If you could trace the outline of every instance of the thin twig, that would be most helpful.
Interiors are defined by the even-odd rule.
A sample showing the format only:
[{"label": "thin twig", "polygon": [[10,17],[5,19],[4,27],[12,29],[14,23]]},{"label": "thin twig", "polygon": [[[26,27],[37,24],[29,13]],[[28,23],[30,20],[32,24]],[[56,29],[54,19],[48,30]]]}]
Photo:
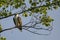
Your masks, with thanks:
[{"label": "thin twig", "polygon": [[42,34],[34,32],[24,28],[24,30],[26,30],[34,34],[41,35],[50,35],[48,34]]}]

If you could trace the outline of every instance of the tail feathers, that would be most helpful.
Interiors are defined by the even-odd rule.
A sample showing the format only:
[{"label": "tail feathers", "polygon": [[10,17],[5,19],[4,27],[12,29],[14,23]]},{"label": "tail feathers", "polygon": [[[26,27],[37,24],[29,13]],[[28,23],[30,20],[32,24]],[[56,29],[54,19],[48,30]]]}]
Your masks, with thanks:
[{"label": "tail feathers", "polygon": [[21,26],[17,26],[17,27],[22,33],[22,27]]},{"label": "tail feathers", "polygon": [[22,33],[22,28],[20,28],[19,29]]},{"label": "tail feathers", "polygon": [[21,32],[23,31],[21,30],[20,30]]}]

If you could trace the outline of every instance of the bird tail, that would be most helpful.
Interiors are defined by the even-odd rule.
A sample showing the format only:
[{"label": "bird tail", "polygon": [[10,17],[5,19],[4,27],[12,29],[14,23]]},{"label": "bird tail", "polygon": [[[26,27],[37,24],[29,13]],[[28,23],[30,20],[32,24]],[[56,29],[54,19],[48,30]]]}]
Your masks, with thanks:
[{"label": "bird tail", "polygon": [[22,28],[20,28],[21,33],[22,32]]},{"label": "bird tail", "polygon": [[20,28],[19,29],[22,33],[22,28]]}]

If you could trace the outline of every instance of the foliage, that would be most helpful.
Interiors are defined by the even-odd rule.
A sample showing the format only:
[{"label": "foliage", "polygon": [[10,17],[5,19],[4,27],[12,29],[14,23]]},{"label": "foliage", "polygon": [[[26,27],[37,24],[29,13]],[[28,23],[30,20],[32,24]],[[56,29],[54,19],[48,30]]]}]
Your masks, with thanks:
[{"label": "foliage", "polygon": [[[38,13],[43,15],[41,16],[40,17],[42,25],[49,26],[50,26],[50,24],[54,19],[49,16],[45,16],[47,15],[47,10],[58,9],[56,8],[60,7],[60,0],[29,0],[29,4],[31,5],[29,9],[28,7],[27,10],[26,9],[21,10],[24,12],[23,13],[22,16],[28,17],[29,14],[30,16],[34,13]],[[5,9],[8,8],[10,6],[11,6],[17,9],[24,5],[26,5],[27,6],[25,1],[27,0],[0,0],[0,8],[2,8],[2,11],[0,11],[0,18],[3,17],[7,17],[12,15],[12,12]],[[0,40],[6,40],[6,38],[1,37]],[[2,29],[0,24],[0,26],[0,32]],[[29,11],[32,13],[28,14],[28,12]],[[27,11],[25,11],[22,10],[26,10]],[[26,8],[26,7],[25,6],[25,8]]]},{"label": "foliage", "polygon": [[0,23],[0,32],[2,29],[2,27]]},{"label": "foliage", "polygon": [[4,37],[0,37],[0,40],[6,40],[6,38]]},{"label": "foliage", "polygon": [[53,20],[54,21],[50,16],[43,15],[41,18],[41,20],[42,24],[46,26],[50,26],[50,24]]},{"label": "foliage", "polygon": [[[60,0],[53,0],[51,1],[51,0],[29,0],[29,3],[30,3],[31,7],[30,8],[32,8],[31,10],[28,8],[29,11],[31,11],[32,13],[38,13],[39,12],[40,14],[47,14],[47,10],[49,10],[53,8],[55,9],[57,9],[58,7],[60,7]],[[3,12],[0,12],[0,16],[8,16],[11,15],[11,12],[8,11],[6,11],[6,8],[8,8],[10,4],[10,6],[13,6],[13,7],[18,9],[19,7],[21,7],[22,5],[26,5],[26,3],[25,2],[26,0],[0,0],[0,7],[4,6],[3,9],[4,10]],[[42,5],[41,7],[38,7],[38,8],[32,8],[32,7],[35,7],[39,5]],[[24,14],[25,16],[29,14],[27,14],[24,12]],[[43,3],[45,3],[44,5]],[[46,6],[45,6],[46,5]],[[4,11],[5,11],[5,12]],[[25,14],[26,14],[26,15]]]},{"label": "foliage", "polygon": [[[27,4],[26,6],[26,0],[0,0],[0,9],[2,6],[2,11],[0,11],[0,17],[4,17],[12,15],[12,12],[5,9],[9,7],[9,5],[17,9],[24,5],[25,5],[25,7],[22,9],[23,12],[22,16],[28,17],[28,15],[32,16],[31,15],[34,13],[39,13],[43,15],[47,15],[47,10],[58,9],[56,8],[60,7],[60,0],[29,0],[29,4],[31,5],[29,9],[27,6],[27,9],[28,11],[24,11],[23,10],[27,10],[26,9]],[[46,26],[50,26],[50,22],[51,23],[53,19],[52,18],[48,18],[51,16],[45,17],[47,16],[41,16],[40,20],[41,18],[41,23]],[[31,13],[29,14],[28,13],[29,10]],[[46,23],[46,21],[47,21],[47,22]]]},{"label": "foliage", "polygon": [[27,12],[24,12],[22,15],[22,16],[27,17],[28,16]]}]

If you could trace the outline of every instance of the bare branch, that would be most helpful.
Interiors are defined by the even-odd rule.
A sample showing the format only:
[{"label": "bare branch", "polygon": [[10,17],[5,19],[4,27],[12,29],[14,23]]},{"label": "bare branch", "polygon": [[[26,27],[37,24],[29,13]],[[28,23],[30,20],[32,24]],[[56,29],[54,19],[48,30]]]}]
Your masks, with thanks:
[{"label": "bare branch", "polygon": [[0,31],[0,33],[5,31],[10,30],[15,28],[17,27],[11,27],[13,28],[8,28]]},{"label": "bare branch", "polygon": [[42,34],[34,32],[24,28],[26,30],[34,34],[41,35],[50,35],[48,34]]},{"label": "bare branch", "polygon": [[[39,30],[46,30],[51,31],[51,30],[43,28],[37,28],[30,26],[23,26],[22,25],[23,29],[28,30],[24,28],[27,28],[25,27],[32,28]],[[13,28],[8,28],[1,31],[0,32],[0,33],[5,31],[10,30],[18,27],[11,27]]]}]

